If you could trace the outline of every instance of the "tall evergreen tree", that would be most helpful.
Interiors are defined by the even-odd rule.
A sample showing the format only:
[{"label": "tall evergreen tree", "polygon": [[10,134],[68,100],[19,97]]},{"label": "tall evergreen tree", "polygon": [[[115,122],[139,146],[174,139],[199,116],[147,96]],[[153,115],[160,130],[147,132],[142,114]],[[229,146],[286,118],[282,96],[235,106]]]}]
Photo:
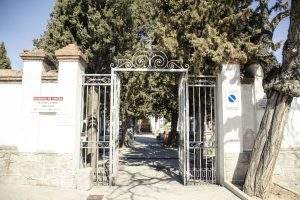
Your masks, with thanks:
[{"label": "tall evergreen tree", "polygon": [[54,51],[65,46],[70,43],[75,42],[79,45],[80,49],[87,55],[89,61],[89,65],[88,71],[94,73],[105,72],[109,72],[110,68],[110,64],[115,56],[130,48],[132,45],[133,40],[132,29],[133,24],[131,16],[132,16],[130,7],[132,0],[109,0],[105,1],[91,0],[57,0],[50,19],[47,29],[42,36],[42,37],[34,41],[35,46],[43,49],[51,55],[54,60]]},{"label": "tall evergreen tree", "polygon": [[4,43],[2,43],[4,42],[0,43],[0,69],[11,69],[11,64],[9,58],[8,58],[6,49]]},{"label": "tall evergreen tree", "polygon": [[[110,71],[110,64],[114,59],[133,55],[138,50],[145,50],[145,42],[154,48],[161,49],[167,53],[169,59],[180,59],[185,64],[190,64],[191,73],[213,73],[218,67],[221,62],[236,60],[244,64],[248,59],[249,55],[258,48],[250,39],[255,29],[253,21],[253,13],[249,7],[252,1],[216,1],[212,0],[200,1],[192,1],[158,0],[108,0],[104,1],[90,0],[58,0],[55,5],[47,29],[40,39],[35,41],[36,47],[44,49],[55,59],[53,55],[54,51],[72,42],[76,42],[87,56],[89,61],[89,72],[98,73]],[[129,116],[144,116],[156,113],[164,116],[172,114],[175,128],[177,120],[177,78],[170,78],[167,82],[165,76],[133,74],[124,77],[122,109],[126,109],[123,113]],[[136,85],[143,85],[158,82],[163,83],[154,85],[158,89],[153,92],[146,91],[149,95],[141,96],[140,89],[136,89]],[[138,103],[142,99],[144,104]]]}]

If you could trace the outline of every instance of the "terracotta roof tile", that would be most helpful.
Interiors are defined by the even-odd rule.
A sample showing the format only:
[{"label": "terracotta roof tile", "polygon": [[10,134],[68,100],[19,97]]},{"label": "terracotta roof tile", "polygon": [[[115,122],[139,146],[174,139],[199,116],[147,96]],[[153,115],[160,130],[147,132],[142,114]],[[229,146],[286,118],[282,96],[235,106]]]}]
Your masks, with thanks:
[{"label": "terracotta roof tile", "polygon": [[22,79],[22,74],[23,74],[22,70],[18,70],[6,69],[0,69],[0,81],[21,81]]},{"label": "terracotta roof tile", "polygon": [[[22,81],[22,79],[23,71],[21,70],[3,69],[0,69],[0,82],[7,82],[18,81]],[[58,73],[58,71],[56,70],[51,70],[42,74],[42,81],[49,81],[49,82],[53,81],[57,81]]]},{"label": "terracotta roof tile", "polygon": [[81,59],[85,61],[87,60],[84,54],[80,51],[79,47],[75,44],[70,44],[60,49],[55,51],[55,55],[57,58],[58,59]]}]

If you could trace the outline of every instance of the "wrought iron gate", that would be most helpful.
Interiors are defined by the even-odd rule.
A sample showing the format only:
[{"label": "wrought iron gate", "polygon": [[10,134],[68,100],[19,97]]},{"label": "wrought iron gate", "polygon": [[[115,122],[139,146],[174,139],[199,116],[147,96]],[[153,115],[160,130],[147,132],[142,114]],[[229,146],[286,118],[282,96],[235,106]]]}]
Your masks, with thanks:
[{"label": "wrought iron gate", "polygon": [[179,110],[179,119],[178,123],[179,133],[179,150],[178,148],[179,154],[179,172],[182,179],[184,186],[188,183],[190,177],[189,174],[189,169],[190,165],[189,160],[189,148],[188,150],[189,144],[189,114],[188,110],[189,106],[188,95],[188,78],[187,73],[184,73],[181,77],[180,79],[178,91],[178,95],[179,99],[178,98]]},{"label": "wrought iron gate", "polygon": [[133,56],[131,60],[125,59],[119,59],[117,66],[112,67],[112,74],[89,74],[83,75],[83,94],[81,142],[80,141],[81,153],[82,167],[92,167],[94,170],[94,182],[103,185],[114,185],[118,170],[118,155],[119,136],[120,84],[120,79],[118,74],[122,72],[134,71],[145,72],[163,72],[180,73],[178,92],[179,116],[178,122],[179,138],[179,172],[184,185],[192,183],[216,183],[216,155],[217,146],[215,126],[215,86],[216,82],[215,77],[210,76],[196,77],[189,77],[187,67],[177,60],[168,60],[166,55],[162,52],[157,52],[151,51],[150,54],[137,54]]},{"label": "wrought iron gate", "polygon": [[190,176],[189,181],[194,184],[199,183],[216,183],[216,160],[217,148],[215,114],[215,102],[216,104],[215,93],[216,79],[212,76],[203,76],[201,77],[189,77],[189,117],[190,121],[189,144],[189,162],[190,170],[189,172]]},{"label": "wrought iron gate", "polygon": [[110,133],[111,133],[109,124],[110,118],[110,105],[111,99],[110,95],[111,83],[111,79],[110,75],[104,74],[100,75],[94,74],[87,74],[83,76],[83,92],[82,119],[81,123],[82,125],[81,134],[80,151],[81,155],[82,167],[93,167],[93,181],[97,184],[105,185],[109,183],[110,172],[111,154],[111,138]]}]

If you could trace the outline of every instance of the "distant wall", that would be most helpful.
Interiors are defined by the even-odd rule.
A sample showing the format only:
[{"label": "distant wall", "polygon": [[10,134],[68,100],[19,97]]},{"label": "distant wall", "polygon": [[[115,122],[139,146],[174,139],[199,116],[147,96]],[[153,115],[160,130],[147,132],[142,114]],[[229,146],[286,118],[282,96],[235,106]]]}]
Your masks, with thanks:
[{"label": "distant wall", "polygon": [[21,114],[22,94],[22,86],[21,82],[17,81],[18,82],[0,82],[0,118],[1,129],[0,130],[0,145],[15,146],[17,145],[17,140],[19,133],[20,135],[21,127],[20,129],[21,121],[21,117],[20,112]]}]

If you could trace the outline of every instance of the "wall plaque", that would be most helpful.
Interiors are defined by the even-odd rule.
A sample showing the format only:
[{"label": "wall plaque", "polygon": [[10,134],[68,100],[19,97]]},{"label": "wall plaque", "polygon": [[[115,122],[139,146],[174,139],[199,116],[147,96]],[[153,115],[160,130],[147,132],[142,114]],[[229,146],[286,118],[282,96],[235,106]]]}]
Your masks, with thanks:
[{"label": "wall plaque", "polygon": [[63,101],[63,97],[53,96],[36,96],[34,97],[33,98],[33,112],[51,112],[51,113],[60,111],[61,110],[61,106]]}]

